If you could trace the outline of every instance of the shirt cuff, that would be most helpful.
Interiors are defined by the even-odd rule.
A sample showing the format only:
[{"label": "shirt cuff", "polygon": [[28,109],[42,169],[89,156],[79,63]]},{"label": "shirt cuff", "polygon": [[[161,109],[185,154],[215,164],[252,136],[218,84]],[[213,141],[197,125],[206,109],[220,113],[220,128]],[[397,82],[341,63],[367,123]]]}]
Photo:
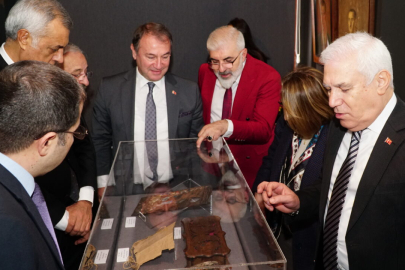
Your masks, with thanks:
[{"label": "shirt cuff", "polygon": [[68,225],[69,215],[69,213],[66,209],[65,212],[61,220],[55,225],[55,229],[62,230],[60,231],[65,231]]},{"label": "shirt cuff", "polygon": [[226,132],[222,137],[229,137],[233,134],[234,126],[232,121],[228,119],[224,119],[228,122],[228,128]]},{"label": "shirt cuff", "polygon": [[79,195],[79,199],[77,200],[81,201],[85,200],[91,202],[93,205],[94,197],[94,188],[91,186],[85,186],[81,188],[80,187]]},{"label": "shirt cuff", "polygon": [[102,188],[107,186],[108,180],[108,176],[110,175],[102,175],[97,177],[98,188]]}]

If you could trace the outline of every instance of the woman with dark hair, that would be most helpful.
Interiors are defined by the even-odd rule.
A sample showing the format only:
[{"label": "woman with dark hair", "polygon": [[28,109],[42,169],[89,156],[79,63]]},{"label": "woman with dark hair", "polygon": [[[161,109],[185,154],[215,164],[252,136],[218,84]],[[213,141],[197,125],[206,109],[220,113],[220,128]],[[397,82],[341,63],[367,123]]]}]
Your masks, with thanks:
[{"label": "woman with dark hair", "polygon": [[[264,181],[276,181],[284,183],[291,189],[295,191],[311,186],[320,176],[327,137],[328,125],[333,116],[333,111],[328,104],[328,95],[323,85],[323,73],[311,67],[302,67],[288,74],[282,81],[282,100],[284,117],[280,117],[276,125],[275,138],[270,148],[267,156],[263,158],[263,162],[251,191],[256,191],[258,185]],[[301,270],[314,269],[314,263],[317,233],[319,224],[316,217],[303,223],[286,224],[281,213],[270,212],[266,210],[267,219],[287,259],[287,269]],[[255,194],[256,200],[264,213],[265,210],[261,194]]]},{"label": "woman with dark hair", "polygon": [[249,54],[253,57],[257,59],[266,63],[270,58],[263,53],[256,45],[253,40],[253,39],[249,26],[246,22],[246,21],[240,18],[233,18],[228,24],[239,30],[243,35],[245,40],[245,46],[247,49]]}]

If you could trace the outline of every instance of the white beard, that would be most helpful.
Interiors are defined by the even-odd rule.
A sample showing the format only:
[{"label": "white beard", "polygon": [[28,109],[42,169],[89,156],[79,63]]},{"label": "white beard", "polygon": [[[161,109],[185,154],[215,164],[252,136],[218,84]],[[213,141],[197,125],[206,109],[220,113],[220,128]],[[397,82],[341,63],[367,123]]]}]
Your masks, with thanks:
[{"label": "white beard", "polygon": [[226,89],[227,89],[231,88],[234,83],[243,71],[243,63],[241,60],[239,66],[236,71],[232,72],[231,70],[227,70],[221,73],[222,74],[231,74],[231,76],[229,78],[225,79],[220,76],[220,74],[219,70],[215,71],[215,74],[221,85],[223,87]]}]

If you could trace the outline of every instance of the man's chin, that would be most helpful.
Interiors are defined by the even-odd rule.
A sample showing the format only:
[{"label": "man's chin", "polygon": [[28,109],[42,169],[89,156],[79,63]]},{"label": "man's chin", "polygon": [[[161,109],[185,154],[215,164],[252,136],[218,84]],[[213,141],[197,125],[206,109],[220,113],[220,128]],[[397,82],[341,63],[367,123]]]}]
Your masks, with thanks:
[{"label": "man's chin", "polygon": [[230,88],[232,86],[236,79],[232,76],[227,79],[222,78],[220,75],[217,75],[218,81],[220,82],[221,86],[225,88],[226,89]]}]

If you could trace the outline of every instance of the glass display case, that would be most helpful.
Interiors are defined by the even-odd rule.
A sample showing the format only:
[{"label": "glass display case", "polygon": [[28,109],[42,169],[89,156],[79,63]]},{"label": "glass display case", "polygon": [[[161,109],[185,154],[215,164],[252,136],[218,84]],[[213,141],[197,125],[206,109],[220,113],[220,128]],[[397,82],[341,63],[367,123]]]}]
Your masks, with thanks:
[{"label": "glass display case", "polygon": [[121,142],[110,173],[108,185],[104,193],[81,264],[80,269],[86,270],[123,269],[257,269],[286,269],[286,260],[278,245],[245,180],[225,141],[203,142],[201,149],[196,149],[196,139],[176,139],[178,140],[135,142]]}]

